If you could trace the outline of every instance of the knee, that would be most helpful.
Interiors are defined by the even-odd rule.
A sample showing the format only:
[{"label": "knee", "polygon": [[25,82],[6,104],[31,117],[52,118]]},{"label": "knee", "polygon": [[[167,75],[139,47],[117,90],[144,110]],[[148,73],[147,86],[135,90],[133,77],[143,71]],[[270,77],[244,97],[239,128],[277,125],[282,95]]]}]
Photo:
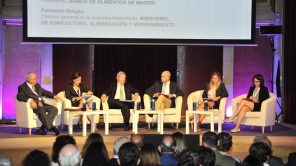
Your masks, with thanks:
[{"label": "knee", "polygon": [[163,97],[165,96],[161,95],[156,99],[159,100],[163,100],[165,98]]}]

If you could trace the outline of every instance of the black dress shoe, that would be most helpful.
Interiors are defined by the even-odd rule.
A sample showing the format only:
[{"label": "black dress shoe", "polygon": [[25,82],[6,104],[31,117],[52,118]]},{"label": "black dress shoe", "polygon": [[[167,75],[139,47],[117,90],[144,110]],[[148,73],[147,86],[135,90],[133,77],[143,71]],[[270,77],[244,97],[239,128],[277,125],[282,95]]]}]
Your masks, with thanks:
[{"label": "black dress shoe", "polygon": [[47,135],[47,131],[43,129],[38,128],[40,129],[36,130],[35,134],[38,135]]},{"label": "black dress shoe", "polygon": [[60,132],[56,127],[53,127],[49,130],[53,132],[54,132],[57,137],[60,133]]}]

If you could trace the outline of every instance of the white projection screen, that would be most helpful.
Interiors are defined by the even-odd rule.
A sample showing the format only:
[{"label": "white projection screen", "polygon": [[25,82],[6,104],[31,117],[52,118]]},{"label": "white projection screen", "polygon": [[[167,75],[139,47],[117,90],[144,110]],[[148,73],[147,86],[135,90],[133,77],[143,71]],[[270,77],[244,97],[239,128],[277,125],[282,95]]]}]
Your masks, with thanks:
[{"label": "white projection screen", "polygon": [[24,13],[23,14],[24,42],[39,42],[76,43],[129,44],[181,44],[185,45],[200,44],[250,44],[254,42],[255,34],[255,0],[23,0]]}]

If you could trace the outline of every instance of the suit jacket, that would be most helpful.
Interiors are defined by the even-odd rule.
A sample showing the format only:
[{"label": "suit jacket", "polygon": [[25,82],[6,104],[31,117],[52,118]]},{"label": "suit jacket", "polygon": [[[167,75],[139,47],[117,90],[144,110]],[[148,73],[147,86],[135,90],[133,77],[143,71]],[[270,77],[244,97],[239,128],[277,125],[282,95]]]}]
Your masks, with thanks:
[{"label": "suit jacket", "polygon": [[[79,97],[79,96],[75,90],[74,89],[72,85],[68,85],[65,91],[66,98],[70,100],[71,102],[72,100],[72,98]],[[80,85],[80,89],[81,93],[80,91],[81,95],[83,93],[87,93],[89,90],[82,85]]]},{"label": "suit jacket", "polygon": [[162,166],[174,166],[178,165],[178,160],[175,158],[173,154],[165,153],[160,156],[160,161]]},{"label": "suit jacket", "polygon": [[287,166],[295,166],[296,164],[296,152],[292,152],[294,153],[290,153],[288,157],[288,161]]},{"label": "suit jacket", "polygon": [[29,98],[31,98],[38,104],[39,101],[38,98],[41,97],[53,98],[55,96],[52,93],[44,89],[37,83],[35,86],[35,90],[38,95],[38,96],[34,93],[33,92],[29,86],[28,86],[26,82],[23,83],[23,84],[18,87],[17,100],[24,102],[27,102]]},{"label": "suit jacket", "polygon": [[[228,93],[226,88],[225,87],[224,83],[220,83],[220,85],[216,90],[216,97],[220,97],[222,98],[224,97],[228,97]],[[208,98],[208,96],[209,86],[207,85],[202,95],[203,98]],[[214,109],[219,109],[220,100],[216,101],[215,102]]]},{"label": "suit jacket", "polygon": [[[152,98],[155,93],[160,93],[162,92],[162,88],[163,84],[162,82],[156,81],[152,86],[145,91],[146,95],[147,94]],[[178,85],[174,82],[170,81],[170,92],[171,94],[175,94],[176,96],[176,97],[181,96],[185,95],[184,94],[182,90],[180,89],[179,89]]]},{"label": "suit jacket", "polygon": [[[132,94],[137,93],[138,93],[138,90],[137,90],[130,85],[128,84],[124,84],[124,88],[126,97],[126,100],[132,100]],[[110,86],[108,90],[103,93],[106,94],[109,98],[114,99],[116,94],[117,86],[117,82],[115,83],[110,84]]]},{"label": "suit jacket", "polygon": [[222,154],[217,151],[215,151],[216,160],[215,162],[215,166],[235,166],[236,164],[236,162],[231,156],[225,155]]},{"label": "suit jacket", "polygon": [[[270,97],[269,94],[268,88],[264,86],[260,87],[259,93],[259,97],[258,101],[259,99],[259,104],[261,105],[263,101],[269,98]],[[253,95],[253,91],[255,90],[255,86],[251,86],[248,93],[247,98],[248,98]]]},{"label": "suit jacket", "polygon": [[117,163],[117,158],[111,158],[109,162],[109,166],[119,166],[118,161]]}]

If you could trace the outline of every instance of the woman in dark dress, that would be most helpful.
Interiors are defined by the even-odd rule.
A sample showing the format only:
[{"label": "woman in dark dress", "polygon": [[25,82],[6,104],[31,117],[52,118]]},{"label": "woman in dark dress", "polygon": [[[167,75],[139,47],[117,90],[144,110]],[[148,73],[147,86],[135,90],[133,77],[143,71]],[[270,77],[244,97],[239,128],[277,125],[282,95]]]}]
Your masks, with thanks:
[{"label": "woman in dark dress", "polygon": [[[211,75],[211,80],[208,84],[202,95],[202,98],[208,100],[203,100],[200,104],[199,102],[199,109],[202,110],[204,109],[204,105],[205,101],[209,102],[208,103],[208,108],[211,109],[219,109],[220,102],[221,98],[226,97],[228,97],[228,93],[225,87],[224,83],[222,83],[221,76],[222,75],[218,72],[213,72]],[[198,124],[198,128],[200,128],[200,125],[204,119],[206,115],[204,114],[203,114],[199,116]],[[190,120],[193,120],[194,118],[193,114],[192,116],[191,114]]]},{"label": "woman in dark dress", "polygon": [[237,116],[237,122],[235,128],[230,131],[233,132],[239,132],[240,130],[240,124],[244,117],[246,112],[257,112],[261,110],[261,105],[263,101],[269,98],[269,93],[268,88],[264,86],[264,79],[262,75],[261,74],[257,74],[253,76],[253,86],[251,86],[248,93],[247,98],[241,100],[240,104],[239,105],[232,116],[224,121],[227,122],[234,122],[234,120]]},{"label": "woman in dark dress", "polygon": [[[90,91],[84,87],[81,83],[81,79],[82,79],[81,75],[77,72],[71,76],[71,78],[69,84],[66,89],[65,92],[66,98],[70,100],[73,107],[78,107],[82,109],[83,103],[86,102],[87,99],[85,98],[92,96],[93,94],[94,93]],[[82,120],[82,116],[80,116],[79,124],[81,124]],[[86,104],[87,110],[89,106]],[[88,119],[90,122],[90,118],[88,115]]]}]

